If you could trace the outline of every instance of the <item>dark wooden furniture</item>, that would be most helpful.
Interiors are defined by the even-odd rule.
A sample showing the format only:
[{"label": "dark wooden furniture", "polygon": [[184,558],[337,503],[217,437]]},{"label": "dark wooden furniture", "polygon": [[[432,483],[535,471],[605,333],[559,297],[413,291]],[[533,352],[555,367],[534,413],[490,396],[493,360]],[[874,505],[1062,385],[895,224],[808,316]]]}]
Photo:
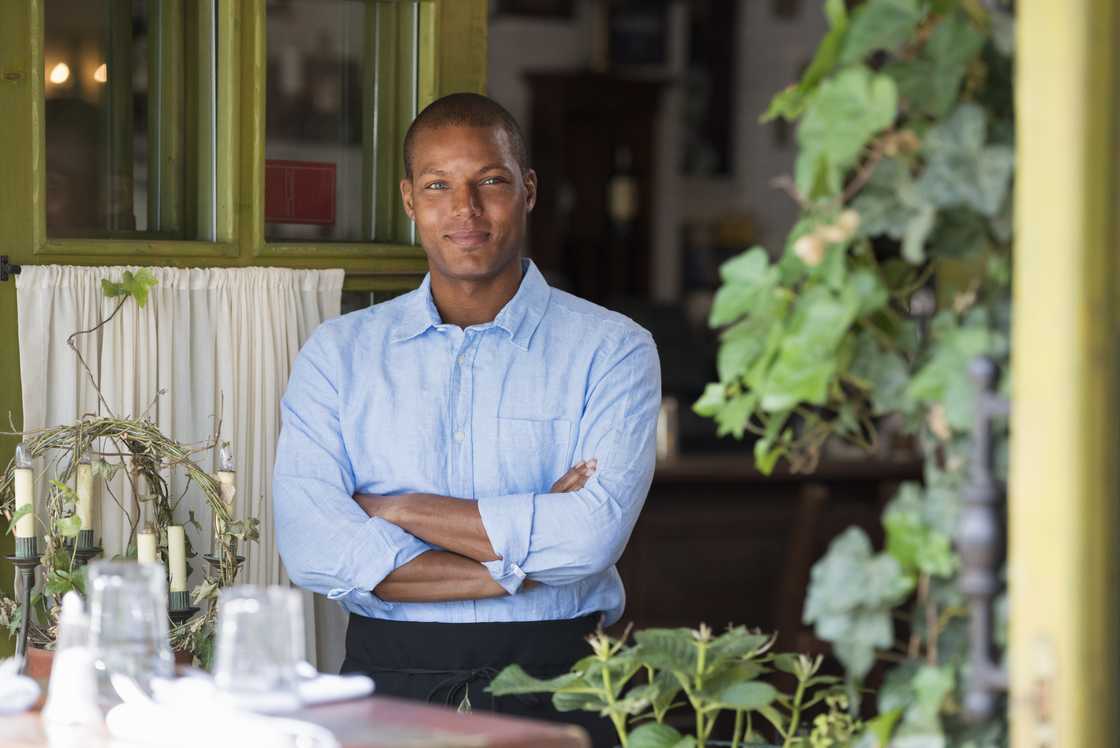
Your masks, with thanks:
[{"label": "dark wooden furniture", "polygon": [[[345,748],[522,748],[527,745],[542,748],[588,748],[590,743],[585,732],[579,727],[556,725],[480,712],[461,714],[450,708],[433,706],[386,697],[374,697],[366,699],[320,706],[285,716],[316,723],[329,729]],[[30,712],[24,715],[0,718],[0,744],[8,748],[48,748],[49,742],[38,712]],[[75,739],[65,744],[85,748],[108,748],[111,744],[107,734],[92,733],[88,735],[66,735]]]},{"label": "dark wooden furniture", "polygon": [[761,476],[747,451],[740,454],[685,457],[658,465],[649,497],[619,565],[629,600],[620,626],[632,621],[637,626],[695,626],[703,621],[718,629],[731,622],[780,633],[780,647],[814,649],[811,633],[800,621],[811,567],[826,551],[829,541],[851,524],[862,526],[877,543],[881,538],[880,513],[901,480],[920,479],[921,463],[868,461],[823,464],[813,475],[792,475],[780,468],[774,476]]},{"label": "dark wooden furniture", "polygon": [[[530,224],[530,254],[551,282],[584,298],[600,303],[619,296],[647,298],[649,289],[655,125],[663,83],[587,72],[530,73],[527,78],[531,94],[530,161],[540,178],[541,190]],[[637,212],[623,226],[611,221],[608,211],[611,177],[621,169],[634,178]]]}]

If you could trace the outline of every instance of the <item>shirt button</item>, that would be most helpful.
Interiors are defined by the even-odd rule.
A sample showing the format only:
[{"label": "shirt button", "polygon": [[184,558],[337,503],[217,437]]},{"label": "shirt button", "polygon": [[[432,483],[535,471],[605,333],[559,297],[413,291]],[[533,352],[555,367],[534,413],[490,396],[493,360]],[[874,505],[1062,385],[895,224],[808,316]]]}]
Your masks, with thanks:
[{"label": "shirt button", "polygon": [[464,432],[460,431],[456,431],[453,436],[454,440],[460,443],[464,441],[465,437]]}]

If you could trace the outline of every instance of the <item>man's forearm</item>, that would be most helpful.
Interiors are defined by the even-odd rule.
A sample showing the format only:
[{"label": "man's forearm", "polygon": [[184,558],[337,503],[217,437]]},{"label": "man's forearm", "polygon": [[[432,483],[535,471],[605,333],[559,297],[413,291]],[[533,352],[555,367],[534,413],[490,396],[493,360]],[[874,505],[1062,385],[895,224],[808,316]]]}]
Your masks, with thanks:
[{"label": "man's forearm", "polygon": [[434,602],[481,599],[503,596],[507,593],[490,575],[480,563],[455,553],[439,551],[428,551],[390,573],[373,591],[381,599],[390,602]]},{"label": "man's forearm", "polygon": [[355,498],[371,516],[379,516],[429,544],[443,548],[478,562],[493,561],[499,559],[487,534],[475,501],[430,494],[408,494],[403,496],[387,497],[358,494]]}]

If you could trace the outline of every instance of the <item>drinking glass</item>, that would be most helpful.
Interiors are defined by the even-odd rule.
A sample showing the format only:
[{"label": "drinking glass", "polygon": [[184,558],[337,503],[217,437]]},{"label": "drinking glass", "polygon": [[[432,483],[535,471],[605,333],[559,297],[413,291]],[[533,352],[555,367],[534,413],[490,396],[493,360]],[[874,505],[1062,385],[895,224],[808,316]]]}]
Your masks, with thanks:
[{"label": "drinking glass", "polygon": [[150,696],[152,679],[173,677],[174,665],[169,639],[167,586],[163,565],[113,561],[98,561],[91,564],[88,577],[90,609],[89,636],[97,677],[99,698],[104,706],[120,703],[122,699],[112,682],[113,675],[126,676]]},{"label": "drinking glass", "polygon": [[243,708],[261,712],[285,711],[299,707],[297,666],[304,658],[303,606],[300,592],[289,587],[241,585],[220,591],[219,598],[214,674],[216,686]]}]

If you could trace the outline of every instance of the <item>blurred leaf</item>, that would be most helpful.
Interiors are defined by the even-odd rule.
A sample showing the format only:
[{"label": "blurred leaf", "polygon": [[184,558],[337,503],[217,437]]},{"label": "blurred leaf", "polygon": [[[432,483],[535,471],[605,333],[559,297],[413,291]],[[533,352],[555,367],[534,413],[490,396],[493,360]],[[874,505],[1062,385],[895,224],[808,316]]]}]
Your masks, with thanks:
[{"label": "blurred leaf", "polygon": [[817,636],[833,643],[835,652],[854,680],[861,680],[873,665],[875,649],[888,648],[894,639],[890,610],[909,596],[913,585],[897,561],[888,554],[873,555],[869,540],[863,530],[852,526],[832,542],[826,555],[813,566],[804,615],[805,622],[814,624]]},{"label": "blurred leaf", "polygon": [[515,664],[505,668],[493,679],[487,691],[496,695],[507,695],[546,692],[553,692],[576,686],[586,686],[581,673],[568,673],[549,679],[538,679],[525,672],[521,666]]},{"label": "blurred leaf", "polygon": [[55,529],[58,534],[64,537],[71,538],[76,538],[80,532],[81,526],[81,518],[75,514],[55,519]]},{"label": "blurred leaf", "polygon": [[859,61],[873,51],[882,50],[892,51],[908,40],[922,18],[922,10],[917,0],[869,0],[853,13],[839,61],[841,65]]},{"label": "blurred leaf", "polygon": [[984,43],[984,35],[974,28],[964,13],[957,11],[941,21],[915,59],[889,65],[885,71],[897,84],[899,96],[906,101],[911,111],[941,118],[947,113],[957,98],[968,66],[980,52]]},{"label": "blurred leaf", "polygon": [[[856,163],[864,147],[873,136],[893,123],[897,107],[897,97],[894,82],[885,75],[874,73],[861,65],[844,70],[821,83],[809,102],[797,133],[800,150],[796,165],[796,179],[798,188],[808,199],[835,194],[839,191],[844,173]],[[825,171],[822,178],[818,173],[822,163]]]},{"label": "blurred leaf", "polygon": [[720,272],[724,283],[717,292],[709,318],[709,326],[716,328],[735,321],[761,303],[766,305],[770,300],[765,298],[772,293],[778,282],[779,274],[777,267],[770,265],[769,259],[764,249],[756,247],[727,262],[721,267]]},{"label": "blurred leaf", "polygon": [[33,513],[34,511],[34,506],[33,503],[24,505],[14,511],[9,522],[8,533],[14,533],[17,524],[20,519]]},{"label": "blurred leaf", "polygon": [[759,121],[766,122],[779,117],[792,121],[801,116],[804,110],[808,96],[825,76],[829,74],[837,65],[848,23],[847,9],[844,0],[825,0],[825,13],[829,21],[830,29],[818,46],[813,58],[799,82],[784,89],[775,96]]},{"label": "blurred leaf", "polygon": [[933,128],[927,135],[923,144],[923,152],[927,158],[927,166],[917,184],[918,188],[934,206],[945,208],[960,206],[974,209],[989,218],[996,216],[1002,207],[1009,188],[1014,161],[1013,149],[1004,145],[986,145],[986,116],[983,109],[971,102],[960,105],[946,121]]},{"label": "blurred leaf", "polygon": [[685,737],[673,728],[663,724],[653,723],[648,723],[640,726],[630,733],[628,739],[628,748],[691,748],[696,745],[695,738],[691,736]]},{"label": "blurred leaf", "polygon": [[877,342],[874,335],[867,331],[862,331],[857,338],[855,352],[848,374],[865,385],[871,398],[873,414],[878,415],[910,409],[905,393],[909,380],[909,368],[902,356],[892,351],[882,349]]}]

